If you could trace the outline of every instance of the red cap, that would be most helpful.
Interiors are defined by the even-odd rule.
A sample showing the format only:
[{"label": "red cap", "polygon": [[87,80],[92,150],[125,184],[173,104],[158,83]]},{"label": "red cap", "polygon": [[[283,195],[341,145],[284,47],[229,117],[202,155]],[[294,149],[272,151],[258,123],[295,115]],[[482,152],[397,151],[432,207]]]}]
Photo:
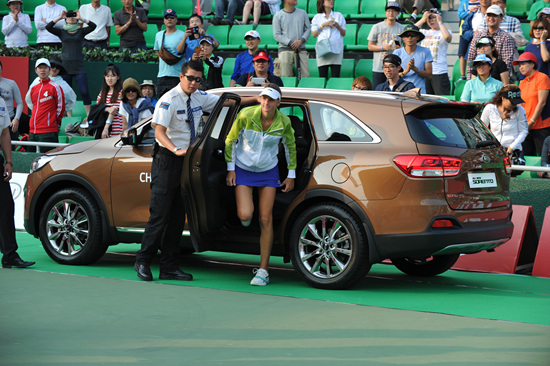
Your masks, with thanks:
[{"label": "red cap", "polygon": [[253,57],[253,61],[255,61],[259,59],[263,59],[264,60],[269,61],[269,57],[265,52],[261,51],[257,54],[257,55]]},{"label": "red cap", "polygon": [[521,54],[518,59],[513,61],[513,65],[518,65],[520,61],[521,62],[526,61],[530,61],[536,64],[537,66],[537,59],[535,55],[533,53],[529,52],[525,52]]}]

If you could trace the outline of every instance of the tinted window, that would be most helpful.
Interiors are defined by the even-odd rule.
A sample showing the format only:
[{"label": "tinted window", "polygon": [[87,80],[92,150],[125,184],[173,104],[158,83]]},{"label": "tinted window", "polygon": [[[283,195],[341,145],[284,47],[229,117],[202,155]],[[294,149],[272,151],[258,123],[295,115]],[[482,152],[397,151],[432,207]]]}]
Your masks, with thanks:
[{"label": "tinted window", "polygon": [[310,107],[314,126],[318,141],[340,141],[363,142],[373,142],[373,138],[369,135],[365,129],[355,121],[353,117],[335,106],[328,104],[311,102]]}]

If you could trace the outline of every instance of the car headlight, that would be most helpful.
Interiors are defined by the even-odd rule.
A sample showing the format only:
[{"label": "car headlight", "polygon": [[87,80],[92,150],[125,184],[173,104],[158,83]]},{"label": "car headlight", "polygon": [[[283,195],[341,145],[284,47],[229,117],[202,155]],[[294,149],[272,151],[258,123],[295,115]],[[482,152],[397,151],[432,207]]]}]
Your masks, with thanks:
[{"label": "car headlight", "polygon": [[56,157],[54,156],[42,155],[33,160],[31,167],[30,172],[31,173],[35,172],[41,169],[52,160]]}]

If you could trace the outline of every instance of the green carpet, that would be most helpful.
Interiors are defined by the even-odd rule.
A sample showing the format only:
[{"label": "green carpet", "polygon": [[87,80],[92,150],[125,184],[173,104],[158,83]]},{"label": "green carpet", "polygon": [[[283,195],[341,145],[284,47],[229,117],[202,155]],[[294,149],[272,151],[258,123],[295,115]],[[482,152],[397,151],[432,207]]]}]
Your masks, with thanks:
[{"label": "green carpet", "polygon": [[[265,287],[255,287],[248,285],[252,276],[251,269],[260,261],[258,256],[206,252],[182,258],[181,267],[195,276],[193,282],[155,281],[151,285],[161,282],[177,285],[294,297],[299,298],[408,310],[545,325],[550,326],[550,279],[529,276],[489,274],[449,271],[437,277],[425,278],[407,276],[390,265],[375,264],[364,280],[354,289],[342,291],[330,291],[311,288],[300,280],[290,264],[284,264],[280,258],[272,258],[271,284]],[[47,256],[38,240],[25,233],[17,233],[19,252],[24,259],[38,261],[30,270],[139,281],[133,269],[134,254],[139,246],[132,244],[122,244],[113,247],[100,261],[88,266],[69,266],[57,264]],[[154,277],[158,277],[158,263],[154,263],[152,267]]]}]

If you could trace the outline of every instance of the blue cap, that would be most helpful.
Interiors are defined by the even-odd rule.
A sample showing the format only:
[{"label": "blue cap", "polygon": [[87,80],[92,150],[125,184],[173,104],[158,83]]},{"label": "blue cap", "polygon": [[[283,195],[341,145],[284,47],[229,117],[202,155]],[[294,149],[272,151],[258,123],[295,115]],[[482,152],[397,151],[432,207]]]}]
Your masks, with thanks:
[{"label": "blue cap", "polygon": [[491,58],[484,54],[478,54],[474,60],[468,63],[468,66],[472,67],[475,66],[476,63],[480,62],[487,63],[492,66],[492,62]]},{"label": "blue cap", "polygon": [[162,17],[166,17],[168,15],[172,15],[176,17],[177,19],[177,16],[176,11],[170,8],[168,9],[166,9],[165,13],[164,11],[164,16]]}]

